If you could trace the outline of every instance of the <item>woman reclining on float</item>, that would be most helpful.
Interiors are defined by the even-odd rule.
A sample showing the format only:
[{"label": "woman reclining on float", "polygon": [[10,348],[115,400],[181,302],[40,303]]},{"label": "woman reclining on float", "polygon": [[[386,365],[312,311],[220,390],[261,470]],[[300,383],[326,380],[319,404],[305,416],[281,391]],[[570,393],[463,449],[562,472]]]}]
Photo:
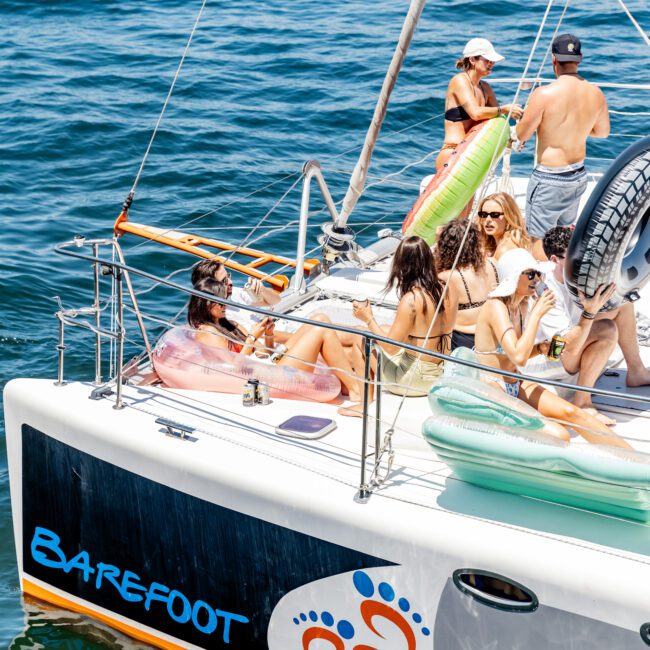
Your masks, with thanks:
[{"label": "woman reclining on float", "polygon": [[[198,344],[227,350],[242,355],[251,356],[256,350],[265,353],[274,352],[274,320],[267,316],[249,332],[226,317],[226,308],[222,303],[192,294],[188,308],[188,322],[197,332],[195,339]],[[356,376],[353,369],[335,332],[324,328],[308,325],[304,325],[288,338],[284,355],[276,364],[281,367],[291,368],[307,373],[313,373],[320,354],[331,371],[340,381],[352,402],[359,402],[363,384]],[[211,294],[218,298],[227,299],[228,288],[225,283],[206,278],[199,281],[194,288],[201,292]],[[257,342],[263,337],[263,345]]]},{"label": "woman reclining on float", "polygon": [[[548,353],[548,342],[535,344],[535,339],[541,318],[553,308],[554,296],[548,288],[530,307],[529,301],[536,293],[536,288],[542,276],[539,264],[528,251],[520,248],[505,252],[497,264],[500,281],[496,289],[489,293],[489,298],[481,310],[477,324],[475,352],[483,364],[511,372],[524,365],[531,356]],[[534,408],[548,420],[543,431],[566,441],[570,441],[570,435],[566,427],[558,423],[567,423],[589,442],[593,443],[630,448],[626,441],[614,434],[610,428],[585,411],[538,384],[527,380],[517,380],[490,373],[484,378],[489,382],[493,382],[511,396],[519,398]]]}]

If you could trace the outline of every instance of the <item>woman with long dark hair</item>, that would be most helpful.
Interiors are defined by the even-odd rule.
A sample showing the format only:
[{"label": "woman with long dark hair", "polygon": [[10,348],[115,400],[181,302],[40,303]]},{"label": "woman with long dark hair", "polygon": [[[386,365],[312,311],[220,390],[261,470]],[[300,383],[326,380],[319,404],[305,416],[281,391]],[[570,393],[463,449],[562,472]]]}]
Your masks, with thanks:
[{"label": "woman with long dark hair", "polygon": [[[383,328],[375,321],[370,304],[354,303],[354,315],[366,324],[371,332],[387,336],[392,339],[423,347],[433,352],[448,353],[456,314],[456,296],[452,287],[442,299],[444,285],[437,276],[433,255],[427,243],[419,237],[411,236],[402,240],[395,253],[391,270],[385,290],[396,288],[399,299],[395,319],[391,326]],[[382,380],[389,384],[388,389],[396,394],[425,395],[433,382],[442,375],[443,363],[431,355],[413,353],[395,345],[380,343],[383,360]]]},{"label": "woman with long dark hair", "polygon": [[[197,341],[204,344],[227,349],[236,353],[250,355],[257,350],[265,352],[274,352],[274,319],[266,317],[249,332],[226,317],[226,308],[218,299],[227,299],[229,290],[226,282],[219,282],[207,277],[198,281],[194,288],[200,291],[214,296],[214,300],[194,295],[190,299],[188,309],[188,321],[191,327],[198,330]],[[291,367],[313,373],[320,354],[331,371],[340,379],[352,402],[359,402],[361,395],[361,383],[357,378],[344,350],[334,331],[310,325],[302,325],[286,342],[286,352],[278,362],[279,365]],[[257,343],[264,336],[264,343]]]},{"label": "woman with long dark hair", "polygon": [[[463,219],[455,219],[443,227],[438,235],[436,250],[436,260],[438,273],[441,280],[453,286],[458,296],[458,311],[451,341],[451,350],[461,347],[473,348],[477,321],[480,309],[487,299],[488,294],[496,285],[498,281],[496,267],[485,255],[478,226]],[[458,257],[455,269],[451,270]]]}]

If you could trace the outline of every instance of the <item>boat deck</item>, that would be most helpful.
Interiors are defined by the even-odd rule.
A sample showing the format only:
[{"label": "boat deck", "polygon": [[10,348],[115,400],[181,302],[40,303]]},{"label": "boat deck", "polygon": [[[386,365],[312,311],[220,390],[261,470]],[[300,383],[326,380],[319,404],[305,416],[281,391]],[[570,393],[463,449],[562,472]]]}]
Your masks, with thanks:
[{"label": "boat deck", "polygon": [[[240,480],[244,483],[257,479],[260,490],[291,492],[294,500],[327,498],[340,505],[341,517],[357,500],[360,474],[361,420],[337,415],[337,408],[344,402],[316,403],[277,399],[265,406],[243,407],[240,395],[181,390],[152,386],[125,386],[124,397],[126,408],[122,411],[112,410],[112,401],[87,402],[94,412],[97,407],[110,420],[117,422],[127,417],[130,431],[138,422],[139,444],[156,446],[156,456],[169,456],[170,463],[196,471],[198,462],[208,474],[223,471],[227,467],[247,475]],[[426,530],[425,512],[437,512],[508,528],[530,536],[550,537],[582,547],[607,547],[607,554],[620,553],[646,564],[649,528],[645,525],[556,504],[492,491],[470,485],[456,478],[445,463],[439,460],[420,434],[422,423],[431,414],[427,398],[406,398],[393,437],[395,456],[390,475],[382,485],[374,488],[367,504],[375,504],[378,516],[391,517],[413,533],[415,525],[411,518],[415,513]],[[650,432],[647,427],[650,408],[646,404],[629,402],[624,407],[615,400],[601,399],[599,408],[618,420],[617,430],[638,450],[650,451]],[[274,428],[290,416],[304,414],[333,419],[338,428],[319,439],[299,439],[277,434]],[[91,385],[74,384],[61,388],[53,387],[64,410],[80,402],[79,392],[88,394]],[[382,439],[401,402],[400,397],[384,392],[382,396]],[[194,429],[186,441],[165,435],[165,428],[154,422],[161,417]],[[618,377],[601,377],[598,387],[615,388],[624,380],[624,372],[622,368]],[[369,424],[369,452],[374,445],[375,425],[372,418]],[[650,397],[650,387],[630,391]],[[650,348],[642,348],[643,355],[650,366]],[[575,438],[574,444],[583,444],[580,438]],[[373,455],[367,465],[372,468]]]},{"label": "boat deck", "polygon": [[[316,484],[328,494],[336,487],[344,504],[354,501],[360,482],[362,420],[337,414],[338,407],[348,404],[341,398],[328,404],[276,399],[266,406],[243,407],[241,395],[169,389],[158,386],[126,386],[124,395],[127,410],[164,418],[195,429],[196,451],[205,446],[215,449],[206,455],[219,454],[229,458],[233,447],[246,449],[246,458],[231,462],[233,467],[250,467],[251,472],[260,471],[264,481],[281,480],[287,489],[304,492],[312,498]],[[432,414],[426,397],[400,397],[383,390],[381,402],[380,442],[394,425],[392,442],[395,455],[390,475],[382,485],[374,488],[370,501],[389,501],[396,507],[408,503],[421,514],[424,509],[492,521],[496,525],[512,526],[533,535],[550,534],[560,539],[605,546],[632,554],[647,552],[648,528],[644,525],[556,504],[496,492],[472,486],[457,478],[446,464],[439,459],[421,434],[422,423]],[[320,290],[317,300],[311,300],[293,310],[293,314],[306,317],[321,311],[342,325],[358,325],[351,313],[351,300],[364,296],[372,298],[378,323],[391,323],[396,296],[382,293],[387,275],[387,263],[381,263],[368,270],[341,268],[317,283]],[[605,397],[594,397],[599,409],[617,420],[616,430],[638,451],[650,452],[650,432],[647,427],[650,404]],[[337,429],[319,439],[299,439],[277,434],[275,428],[294,415],[309,415],[332,419]],[[650,397],[650,387],[631,389],[625,388],[625,366],[618,348],[612,356],[609,372],[600,378],[597,387]],[[374,463],[375,404],[370,407],[368,430],[368,479]],[[650,291],[646,290],[637,304],[640,313],[650,313]],[[168,436],[162,444],[159,438],[160,428],[155,428],[156,444],[183,445]],[[646,365],[650,366],[650,348],[641,346],[641,352]],[[295,324],[280,319],[277,328],[295,329]],[[296,474],[294,482],[286,482],[289,471]],[[571,444],[587,444],[577,435]],[[403,521],[405,516],[402,512],[395,517]]]}]

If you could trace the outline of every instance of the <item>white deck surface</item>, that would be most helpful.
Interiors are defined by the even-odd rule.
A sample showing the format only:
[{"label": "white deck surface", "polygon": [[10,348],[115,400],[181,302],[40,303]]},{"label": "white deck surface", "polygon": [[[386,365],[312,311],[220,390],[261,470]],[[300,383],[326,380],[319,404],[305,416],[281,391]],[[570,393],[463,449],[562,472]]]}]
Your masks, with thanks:
[{"label": "white deck surface", "polygon": [[[242,407],[240,396],[154,388],[126,387],[127,408],[154,416],[167,418],[196,428],[195,436],[200,440],[212,439],[209,446],[243,446],[252,454],[267,458],[276,469],[269,472],[269,480],[273,480],[274,472],[284,465],[298,470],[306,483],[294,486],[309,492],[310,476],[318,478],[318,485],[329,484],[344,488],[347,502],[354,499],[360,477],[361,420],[337,415],[338,403],[318,404],[276,399],[268,406]],[[469,485],[453,476],[446,464],[440,461],[420,434],[422,422],[431,414],[427,398],[405,398],[393,439],[396,455],[390,478],[372,494],[371,501],[384,500],[413,505],[423,512],[437,510],[517,529],[532,535],[552,536],[572,544],[609,547],[607,553],[619,552],[647,563],[647,552],[648,526],[558,505],[491,491]],[[617,432],[626,437],[635,448],[650,452],[650,429],[647,425],[650,409],[646,404],[630,403],[623,412],[617,404],[610,408],[607,398],[600,400],[601,409],[618,420]],[[334,419],[338,428],[320,440],[299,440],[278,435],[274,428],[291,415],[306,414]],[[392,422],[401,398],[384,391],[382,398],[381,439]],[[621,383],[622,375],[600,379],[599,387],[612,388]],[[374,445],[375,419],[369,422],[369,442]],[[650,366],[650,348],[642,348],[643,355]],[[630,391],[649,396],[650,387]],[[574,444],[583,444],[577,437]]]}]

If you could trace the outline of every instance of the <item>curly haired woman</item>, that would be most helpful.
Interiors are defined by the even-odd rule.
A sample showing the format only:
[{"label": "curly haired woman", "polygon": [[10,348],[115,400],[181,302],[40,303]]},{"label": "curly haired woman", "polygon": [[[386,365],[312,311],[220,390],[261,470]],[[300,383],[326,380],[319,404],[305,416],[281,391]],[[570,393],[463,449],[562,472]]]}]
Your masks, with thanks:
[{"label": "curly haired woman", "polygon": [[[487,299],[488,294],[496,285],[498,281],[495,264],[485,256],[478,226],[463,219],[456,219],[444,226],[439,233],[436,249],[436,263],[440,279],[453,286],[458,297],[458,310],[451,340],[451,350],[461,347],[473,348],[475,331],[480,309]],[[455,269],[451,271],[458,255],[458,259]]]}]

